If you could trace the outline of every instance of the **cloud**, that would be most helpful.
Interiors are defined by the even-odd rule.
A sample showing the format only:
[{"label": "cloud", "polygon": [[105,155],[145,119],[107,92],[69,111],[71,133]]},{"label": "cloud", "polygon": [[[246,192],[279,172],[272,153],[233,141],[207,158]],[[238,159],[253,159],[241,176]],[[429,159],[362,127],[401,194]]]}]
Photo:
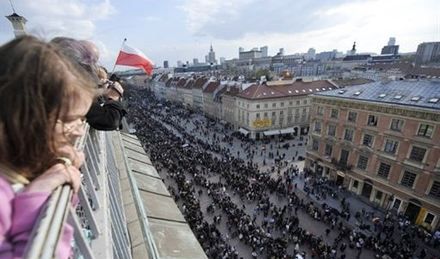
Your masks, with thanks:
[{"label": "cloud", "polygon": [[227,1],[230,9],[223,13],[219,10],[226,7],[219,1],[210,1],[204,5],[201,0],[187,0],[182,8],[186,14],[187,27],[193,35],[207,35],[214,43],[214,47],[219,46],[219,51],[226,53],[235,53],[238,46],[249,48],[268,45],[272,55],[276,53],[277,49],[283,47],[287,53],[304,52],[310,47],[315,47],[318,52],[336,49],[345,51],[351,48],[353,41],[357,42],[358,49],[362,52],[374,52],[379,53],[382,46],[386,44],[388,37],[395,36],[403,52],[414,51],[420,42],[439,39],[438,30],[439,17],[436,12],[440,7],[440,2],[435,0],[391,0],[383,1],[377,0],[355,1],[336,0],[326,1],[310,1],[298,0],[294,2],[285,0],[273,0]]},{"label": "cloud", "polygon": [[83,39],[89,39],[94,36],[96,25],[96,21],[107,19],[108,17],[116,12],[115,8],[111,5],[110,0],[95,1],[69,0],[41,0],[37,1],[29,1],[23,10],[30,21],[28,25],[28,31],[48,39],[58,36],[66,36]]},{"label": "cloud", "polygon": [[186,21],[189,31],[195,35],[206,35],[221,39],[236,39],[241,37],[248,33],[297,33],[313,29],[318,27],[331,26],[338,22],[339,18],[316,15],[314,11],[349,1],[347,0],[336,0],[316,2],[317,1],[298,0],[294,1],[282,0],[228,0],[224,1],[208,0],[187,0],[182,7],[186,15]]}]

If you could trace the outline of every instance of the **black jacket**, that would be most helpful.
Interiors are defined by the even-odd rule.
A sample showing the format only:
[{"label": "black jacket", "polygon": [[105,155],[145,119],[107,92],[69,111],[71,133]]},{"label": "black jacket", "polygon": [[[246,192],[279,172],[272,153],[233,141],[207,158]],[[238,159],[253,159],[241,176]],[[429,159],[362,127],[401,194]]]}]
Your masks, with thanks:
[{"label": "black jacket", "polygon": [[120,101],[111,100],[109,99],[103,102],[98,99],[93,103],[86,116],[88,122],[91,127],[97,130],[110,131],[120,129],[122,129],[122,119],[127,113]]}]

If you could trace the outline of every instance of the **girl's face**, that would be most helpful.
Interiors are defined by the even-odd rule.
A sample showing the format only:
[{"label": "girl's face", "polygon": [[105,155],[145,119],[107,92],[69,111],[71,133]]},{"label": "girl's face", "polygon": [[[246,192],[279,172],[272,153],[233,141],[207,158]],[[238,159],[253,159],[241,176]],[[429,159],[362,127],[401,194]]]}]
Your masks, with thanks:
[{"label": "girl's face", "polygon": [[82,136],[86,133],[84,127],[86,121],[85,117],[92,103],[92,97],[85,94],[80,94],[80,97],[76,100],[71,102],[71,106],[68,112],[60,117],[57,121],[55,129],[55,142],[62,144],[70,144],[74,145],[76,140]]}]

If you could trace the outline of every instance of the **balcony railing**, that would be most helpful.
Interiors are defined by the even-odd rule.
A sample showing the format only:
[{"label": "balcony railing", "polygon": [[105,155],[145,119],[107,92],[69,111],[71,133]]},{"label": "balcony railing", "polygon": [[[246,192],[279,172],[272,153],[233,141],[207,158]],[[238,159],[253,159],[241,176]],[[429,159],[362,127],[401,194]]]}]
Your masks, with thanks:
[{"label": "balcony railing", "polygon": [[86,259],[99,258],[132,258],[130,241],[127,229],[119,179],[119,175],[111,142],[111,132],[101,132],[87,129],[88,133],[76,142],[76,148],[83,150],[87,158],[81,169],[82,174],[82,182],[78,197],[79,203],[76,210],[71,206],[72,190],[68,184],[57,188],[50,197],[42,211],[33,230],[30,241],[25,253],[25,258],[56,258],[55,254],[58,242],[62,235],[64,225],[66,221],[74,227],[73,258],[82,258]]}]

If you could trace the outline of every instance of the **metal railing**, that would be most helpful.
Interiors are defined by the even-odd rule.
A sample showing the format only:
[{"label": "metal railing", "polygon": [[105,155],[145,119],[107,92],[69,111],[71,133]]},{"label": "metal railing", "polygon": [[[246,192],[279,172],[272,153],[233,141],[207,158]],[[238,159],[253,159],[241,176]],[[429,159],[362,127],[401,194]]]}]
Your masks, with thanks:
[{"label": "metal railing", "polygon": [[63,233],[64,225],[66,221],[74,228],[74,241],[72,245],[73,254],[71,258],[91,259],[98,258],[132,258],[130,240],[127,229],[119,180],[119,172],[116,166],[115,158],[111,141],[111,132],[101,132],[90,129],[86,126],[87,134],[77,141],[76,148],[85,152],[86,160],[81,169],[82,175],[82,182],[78,197],[79,202],[76,211],[71,205],[73,193],[69,185],[60,186],[53,192],[41,213],[33,230],[24,258],[34,259],[39,258],[45,259],[56,258],[56,253],[58,242]]}]

